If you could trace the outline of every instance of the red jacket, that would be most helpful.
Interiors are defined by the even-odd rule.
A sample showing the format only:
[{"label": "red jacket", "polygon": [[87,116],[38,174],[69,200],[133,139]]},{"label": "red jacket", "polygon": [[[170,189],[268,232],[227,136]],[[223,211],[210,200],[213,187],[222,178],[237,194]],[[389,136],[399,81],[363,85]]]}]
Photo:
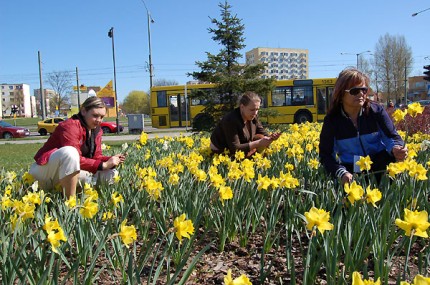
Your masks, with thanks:
[{"label": "red jacket", "polygon": [[72,146],[76,148],[80,156],[80,168],[95,174],[98,169],[100,164],[110,159],[110,156],[103,156],[101,146],[102,130],[99,131],[95,139],[95,150],[93,158],[89,158],[82,156],[81,148],[84,144],[86,140],[86,129],[78,119],[71,118],[59,124],[51,135],[48,140],[36,154],[34,158],[38,165],[46,165],[51,154],[58,149],[65,146]]}]

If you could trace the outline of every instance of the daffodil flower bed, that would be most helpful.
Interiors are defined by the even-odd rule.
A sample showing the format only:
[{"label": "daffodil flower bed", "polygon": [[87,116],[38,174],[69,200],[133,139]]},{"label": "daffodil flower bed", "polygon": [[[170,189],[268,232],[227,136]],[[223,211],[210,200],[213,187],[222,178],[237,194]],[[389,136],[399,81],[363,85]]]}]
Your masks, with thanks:
[{"label": "daffodil flower bed", "polygon": [[[102,283],[129,284],[354,284],[383,284],[398,280],[411,283],[429,277],[430,255],[428,235],[429,188],[428,169],[430,162],[426,142],[430,140],[428,135],[414,134],[408,147],[410,156],[407,161],[391,164],[380,185],[373,185],[367,175],[356,175],[354,182],[343,187],[325,173],[318,161],[319,136],[321,124],[306,124],[285,126],[281,137],[262,153],[257,153],[247,160],[242,152],[230,157],[226,154],[211,156],[209,134],[203,133],[175,138],[162,137],[149,140],[144,132],[138,142],[121,147],[129,154],[113,185],[82,185],[82,191],[66,201],[61,194],[41,189],[26,171],[14,172],[4,169],[0,173],[0,279],[5,284]],[[257,270],[228,260],[231,244],[243,249],[250,264],[257,258]],[[222,259],[221,266],[204,267],[209,255]],[[359,165],[364,172],[371,166],[370,158],[360,158]],[[285,270],[278,272],[273,260],[283,260]],[[104,153],[119,152],[116,148],[105,145]],[[207,275],[213,276],[212,283],[207,283]]]}]

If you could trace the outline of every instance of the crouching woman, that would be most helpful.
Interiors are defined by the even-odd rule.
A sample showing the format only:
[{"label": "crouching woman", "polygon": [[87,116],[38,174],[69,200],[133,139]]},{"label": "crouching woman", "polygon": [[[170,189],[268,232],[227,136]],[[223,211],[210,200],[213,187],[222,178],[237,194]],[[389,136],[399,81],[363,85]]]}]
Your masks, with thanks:
[{"label": "crouching woman", "polygon": [[48,140],[36,154],[34,158],[36,162],[32,164],[29,171],[39,183],[40,188],[47,190],[53,189],[60,185],[64,193],[67,198],[76,194],[76,189],[79,182],[104,181],[108,183],[112,182],[114,177],[117,173],[116,167],[125,161],[125,156],[121,154],[110,156],[103,156],[101,148],[102,132],[100,125],[106,113],[106,104],[99,98],[94,96],[87,99],[82,105],[78,114],[73,115],[70,119],[60,123],[51,135]]}]

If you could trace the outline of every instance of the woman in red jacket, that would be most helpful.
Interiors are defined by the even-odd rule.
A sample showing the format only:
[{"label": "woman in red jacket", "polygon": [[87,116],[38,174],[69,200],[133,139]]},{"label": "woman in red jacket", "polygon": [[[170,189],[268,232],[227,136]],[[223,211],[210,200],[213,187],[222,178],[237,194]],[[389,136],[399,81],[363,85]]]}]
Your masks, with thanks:
[{"label": "woman in red jacket", "polygon": [[112,156],[103,156],[101,148],[102,131],[100,128],[100,124],[106,114],[106,104],[99,98],[94,96],[87,99],[82,105],[79,113],[73,116],[69,119],[59,124],[48,140],[36,154],[34,158],[36,162],[31,167],[29,171],[39,183],[40,188],[47,190],[53,189],[59,184],[62,188],[67,198],[76,194],[76,189],[78,182],[101,181],[111,182],[116,173],[115,167],[124,162],[125,158],[124,154],[119,154]]}]

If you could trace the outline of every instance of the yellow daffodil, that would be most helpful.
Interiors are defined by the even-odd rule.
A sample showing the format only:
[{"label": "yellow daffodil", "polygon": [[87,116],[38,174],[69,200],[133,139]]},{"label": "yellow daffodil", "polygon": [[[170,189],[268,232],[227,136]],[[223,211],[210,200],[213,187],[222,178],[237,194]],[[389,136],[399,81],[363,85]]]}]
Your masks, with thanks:
[{"label": "yellow daffodil", "polygon": [[193,224],[191,220],[186,220],[186,216],[185,213],[180,216],[175,218],[174,223],[174,225],[176,236],[179,240],[181,243],[183,237],[187,238],[191,238],[189,236],[194,234],[194,228]]},{"label": "yellow daffodil", "polygon": [[117,173],[116,172],[113,178],[113,182],[116,184],[119,183],[120,179],[121,181],[121,176]]},{"label": "yellow daffodil", "polygon": [[43,227],[47,234],[47,241],[50,242],[52,249],[53,252],[58,253],[57,249],[60,245],[60,241],[67,241],[67,239],[65,235],[63,230],[59,224],[57,219],[56,218],[53,222],[51,217],[47,216],[45,218],[45,223]]},{"label": "yellow daffodil", "polygon": [[72,195],[74,196],[70,196],[68,200],[65,201],[65,204],[68,208],[73,209],[76,207],[77,202],[76,195]]},{"label": "yellow daffodil", "polygon": [[428,214],[426,210],[420,211],[411,211],[405,208],[404,211],[404,220],[398,219],[395,220],[395,224],[400,228],[404,230],[406,236],[411,236],[411,232],[413,231],[412,234],[421,237],[426,238],[428,237],[427,230],[430,225],[428,221]]},{"label": "yellow daffodil", "polygon": [[416,275],[413,281],[413,283],[409,283],[405,281],[401,281],[400,284],[401,285],[430,285],[430,277],[426,277],[422,275],[418,274],[419,275]]},{"label": "yellow daffodil", "polygon": [[108,211],[109,212],[104,212],[102,216],[102,220],[105,221],[113,219],[115,216],[112,212]]},{"label": "yellow daffodil", "polygon": [[314,227],[314,226],[323,234],[325,230],[332,230],[335,226],[329,222],[330,216],[330,212],[326,212],[325,210],[321,209],[317,209],[316,207],[312,207],[309,212],[305,212],[304,216],[305,215],[307,223],[307,229],[311,231]]},{"label": "yellow daffodil", "polygon": [[392,115],[393,118],[396,123],[402,121],[407,113],[407,110],[402,111],[401,109],[398,109],[394,111]]},{"label": "yellow daffodil", "polygon": [[415,117],[419,114],[423,114],[422,113],[424,109],[424,107],[418,102],[416,102],[409,105],[408,104],[407,112],[410,116]]},{"label": "yellow daffodil", "polygon": [[26,172],[24,173],[22,178],[24,183],[28,185],[31,185],[35,180],[33,176],[28,172]]},{"label": "yellow daffodil", "polygon": [[245,153],[242,151],[236,151],[235,154],[235,160],[240,161],[244,159],[245,157]]},{"label": "yellow daffodil", "polygon": [[126,219],[121,223],[120,230],[120,231],[118,235],[121,237],[122,241],[125,245],[128,248],[131,243],[137,239],[137,235],[136,230],[134,225],[128,226],[126,225],[127,221],[127,219]]},{"label": "yellow daffodil", "polygon": [[316,159],[310,159],[309,163],[308,161],[308,166],[312,169],[318,169],[319,165],[319,161]]},{"label": "yellow daffodil", "polygon": [[179,180],[180,178],[178,174],[176,173],[172,173],[169,177],[169,184],[173,185],[177,185],[179,184]]},{"label": "yellow daffodil", "polygon": [[224,200],[228,200],[233,198],[233,192],[230,186],[220,186],[219,189],[219,198],[223,205],[224,205]]},{"label": "yellow daffodil", "polygon": [[116,192],[111,194],[111,200],[115,207],[118,207],[118,203],[123,202],[124,200],[122,195]]},{"label": "yellow daffodil", "polygon": [[415,163],[416,164],[412,164],[409,168],[409,173],[410,177],[414,178],[418,180],[427,180],[427,175],[426,177],[427,170],[421,164]]},{"label": "yellow daffodil", "polygon": [[231,269],[229,269],[226,276],[224,278],[224,285],[252,285],[252,284],[247,276],[243,274],[239,277],[233,280],[232,275]]},{"label": "yellow daffodil", "polygon": [[377,279],[377,281],[368,280],[364,279],[362,279],[360,273],[355,271],[352,276],[352,285],[370,285],[374,284],[375,285],[381,285],[380,278]]},{"label": "yellow daffodil", "polygon": [[81,210],[80,208],[80,213],[84,218],[88,218],[90,219],[94,217],[98,211],[98,206],[97,202],[95,202],[90,198],[85,199],[84,204],[83,203]]},{"label": "yellow daffodil", "polygon": [[371,169],[371,165],[373,162],[371,160],[369,155],[365,157],[361,157],[360,155],[360,159],[355,163],[360,167],[360,171],[367,171]]},{"label": "yellow daffodil", "polygon": [[376,202],[380,201],[382,198],[382,193],[378,190],[380,189],[374,188],[376,189],[371,189],[369,185],[366,189],[366,198],[367,202],[372,204],[374,207],[378,207],[376,206]]},{"label": "yellow daffodil", "polygon": [[293,177],[290,172],[285,173],[285,175],[281,170],[279,177],[280,183],[279,187],[284,187],[288,189],[292,189],[298,187],[299,185],[300,184],[298,179]]},{"label": "yellow daffodil", "polygon": [[146,144],[148,139],[148,135],[144,132],[142,132],[140,136],[140,137],[139,141],[141,145],[145,145]]},{"label": "yellow daffodil", "polygon": [[352,205],[356,202],[355,201],[361,200],[362,197],[364,193],[364,191],[362,187],[355,182],[357,181],[353,181],[350,185],[350,183],[346,183],[344,186],[344,189],[347,194],[348,198],[348,199]]},{"label": "yellow daffodil", "polygon": [[262,176],[260,173],[258,176],[257,182],[256,180],[257,186],[257,190],[268,190],[271,185],[271,180],[270,178],[266,176]]}]

